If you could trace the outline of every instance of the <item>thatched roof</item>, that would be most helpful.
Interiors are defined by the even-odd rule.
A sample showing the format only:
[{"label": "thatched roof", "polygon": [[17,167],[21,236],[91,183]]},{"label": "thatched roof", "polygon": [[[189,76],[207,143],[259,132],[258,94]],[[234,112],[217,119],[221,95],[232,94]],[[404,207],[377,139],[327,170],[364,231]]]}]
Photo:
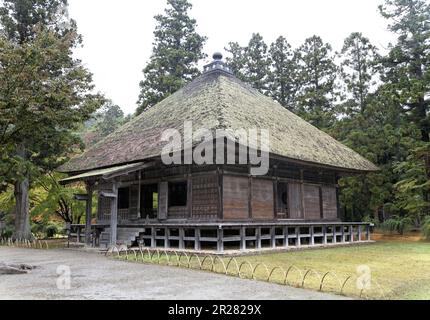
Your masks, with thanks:
[{"label": "thatched roof", "polygon": [[258,128],[270,130],[270,145],[272,154],[294,160],[331,167],[347,171],[374,171],[378,169],[375,165],[347,147],[284,108],[276,102],[260,93],[227,72],[220,70],[213,70],[205,73],[177,92],[143,113],[85,152],[64,165],[58,170],[69,173],[86,171],[137,162],[152,158],[159,157],[165,143],[161,142],[161,136],[164,130],[172,128],[183,132],[184,121],[188,120],[192,121],[194,130],[201,128],[212,130],[228,128],[232,130]]}]

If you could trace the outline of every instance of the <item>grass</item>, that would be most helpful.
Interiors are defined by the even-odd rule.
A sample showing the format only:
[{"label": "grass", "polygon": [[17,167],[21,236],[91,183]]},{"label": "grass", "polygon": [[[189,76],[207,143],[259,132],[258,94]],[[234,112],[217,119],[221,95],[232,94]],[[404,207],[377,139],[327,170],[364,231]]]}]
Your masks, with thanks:
[{"label": "grass", "polygon": [[[376,284],[380,284],[387,299],[430,299],[430,243],[425,242],[383,241],[371,245],[315,250],[300,251],[285,253],[238,258],[239,263],[246,260],[252,264],[264,263],[270,269],[278,265],[285,269],[292,265],[302,270],[312,269],[321,274],[330,271],[335,273],[342,281],[349,276],[353,276],[345,288],[345,295],[357,296],[356,281],[358,276],[356,267],[364,265],[370,268],[372,280],[372,287],[369,291],[369,297],[377,297],[379,289]],[[311,273],[304,286],[314,289],[319,287],[319,278]],[[326,291],[336,291],[338,286],[334,278],[327,281]],[[262,267],[260,272],[265,272]]]},{"label": "grass", "polygon": [[[237,276],[237,266],[241,266],[240,273],[241,278],[251,278],[299,287],[303,287],[319,291],[323,274],[330,272],[324,280],[322,291],[327,292],[340,293],[343,283],[349,278],[343,289],[342,294],[353,297],[365,297],[373,299],[430,299],[430,243],[422,241],[408,241],[404,239],[397,240],[390,238],[390,241],[382,240],[374,244],[357,246],[310,250],[271,254],[240,257],[235,258],[235,261],[230,258],[222,258],[225,267],[231,261],[227,269],[227,274]],[[199,269],[221,273],[226,273],[222,263],[217,257],[214,265],[211,259],[189,255],[170,255],[169,258],[160,250],[160,257],[155,253],[151,260],[148,253],[144,253],[144,262],[148,262]],[[368,267],[371,273],[371,287],[363,292],[357,288],[357,280],[360,276],[356,269],[360,266]],[[128,260],[142,262],[141,254],[137,253],[137,260],[132,253],[128,255]],[[290,269],[286,282],[285,272]],[[309,269],[309,271],[303,283],[303,278]],[[123,254],[119,259],[126,259]],[[270,279],[267,278],[272,271]]]}]

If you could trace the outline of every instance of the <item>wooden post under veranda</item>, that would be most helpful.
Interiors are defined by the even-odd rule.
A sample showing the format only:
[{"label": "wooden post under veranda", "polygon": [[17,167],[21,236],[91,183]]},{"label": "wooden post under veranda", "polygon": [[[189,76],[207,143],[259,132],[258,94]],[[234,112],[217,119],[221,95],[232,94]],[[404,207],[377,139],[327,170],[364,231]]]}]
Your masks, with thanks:
[{"label": "wooden post under veranda", "polygon": [[86,208],[85,239],[85,243],[87,246],[91,246],[92,244],[92,201],[94,189],[94,183],[90,182],[87,182],[86,185],[87,196],[86,199]]}]

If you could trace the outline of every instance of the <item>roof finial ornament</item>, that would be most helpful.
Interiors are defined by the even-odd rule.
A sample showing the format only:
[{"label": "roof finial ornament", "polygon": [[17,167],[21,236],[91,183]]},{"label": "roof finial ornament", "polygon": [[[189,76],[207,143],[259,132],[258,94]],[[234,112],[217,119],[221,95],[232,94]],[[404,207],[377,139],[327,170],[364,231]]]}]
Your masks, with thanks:
[{"label": "roof finial ornament", "polygon": [[223,57],[222,53],[219,52],[215,52],[213,55],[213,59],[216,61],[220,61],[224,58]]},{"label": "roof finial ornament", "polygon": [[223,57],[222,53],[218,52],[215,52],[213,55],[213,61],[209,64],[205,66],[204,67],[204,73],[207,73],[216,70],[220,70],[230,74],[233,74],[232,70],[229,67],[226,63],[222,61]]}]

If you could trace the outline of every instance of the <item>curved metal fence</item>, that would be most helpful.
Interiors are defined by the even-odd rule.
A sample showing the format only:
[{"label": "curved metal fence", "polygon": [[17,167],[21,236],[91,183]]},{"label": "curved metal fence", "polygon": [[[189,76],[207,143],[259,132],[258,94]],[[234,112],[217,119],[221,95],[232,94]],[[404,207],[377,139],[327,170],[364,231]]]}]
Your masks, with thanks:
[{"label": "curved metal fence", "polygon": [[216,255],[202,255],[192,254],[182,251],[143,248],[143,247],[130,249],[125,246],[112,246],[106,251],[105,256],[133,262],[154,264],[198,270],[217,273],[241,278],[268,282],[331,293],[365,299],[387,299],[387,294],[378,283],[375,279],[371,279],[367,289],[361,288],[357,284],[360,280],[358,275],[351,275],[340,277],[333,271],[321,273],[313,269],[309,269],[303,270],[294,265],[290,265],[287,269],[281,266],[269,266],[264,263],[253,264],[249,261],[232,257],[223,258]]},{"label": "curved metal fence", "polygon": [[45,240],[32,240],[32,241],[24,239],[16,239],[14,240],[10,238],[1,238],[0,241],[0,246],[14,247],[19,248],[42,249],[46,249],[47,250],[49,249],[49,245],[47,241]]}]

